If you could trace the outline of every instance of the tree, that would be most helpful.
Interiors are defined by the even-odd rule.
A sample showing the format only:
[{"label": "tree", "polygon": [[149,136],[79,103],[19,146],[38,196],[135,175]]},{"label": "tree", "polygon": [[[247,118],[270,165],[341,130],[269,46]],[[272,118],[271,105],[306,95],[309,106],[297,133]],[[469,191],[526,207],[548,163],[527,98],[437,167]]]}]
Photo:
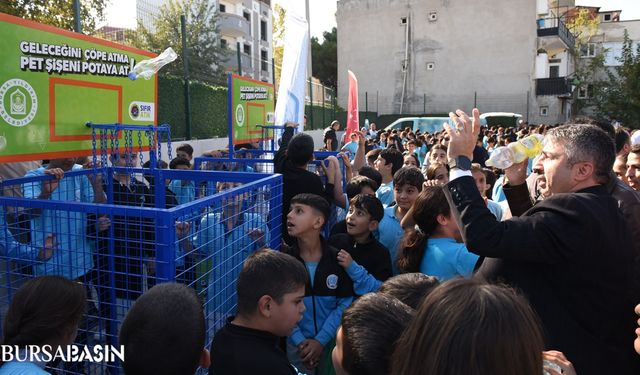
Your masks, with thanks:
[{"label": "tree", "polygon": [[[604,64],[606,50],[601,50],[595,49],[595,44],[591,43],[592,38],[596,35],[599,25],[599,18],[597,12],[583,8],[567,17],[567,27],[575,38],[575,47],[570,52],[575,62],[575,70],[573,74],[572,83],[575,87],[576,94],[582,91],[587,93],[587,98],[583,99],[576,95],[574,101],[573,112],[577,114],[582,114],[583,110],[593,106],[593,97],[607,84],[603,79],[606,68]],[[589,56],[589,58],[582,58],[585,56]]]},{"label": "tree", "polygon": [[179,57],[175,62],[163,68],[159,73],[179,76],[183,76],[182,40],[181,23],[180,19],[181,15],[185,15],[188,52],[188,64],[190,76],[198,80],[215,85],[225,85],[224,69],[222,65],[228,58],[228,51],[221,46],[219,41],[217,24],[217,15],[214,5],[207,0],[170,0],[169,2],[161,6],[159,14],[154,21],[154,30],[147,29],[138,19],[138,30],[129,36],[130,42],[137,47],[158,53],[171,46]]},{"label": "tree", "polygon": [[[4,0],[0,2],[0,12],[46,24],[68,30],[74,30],[75,21],[74,14],[74,2],[67,0]],[[85,0],[80,2],[81,23],[83,32],[89,34],[95,31],[96,23],[100,20],[104,19],[104,12],[107,2],[106,0]]]},{"label": "tree", "polygon": [[317,37],[311,37],[312,61],[312,67],[314,74],[324,85],[329,86],[335,89],[337,86],[337,28],[335,27],[329,32],[325,31],[323,34],[324,41],[320,44]]},{"label": "tree", "polygon": [[282,61],[283,61],[284,47],[285,25],[286,10],[278,4],[275,4],[273,11],[273,26],[272,30],[274,66],[275,72],[275,81],[278,82],[280,81]]},{"label": "tree", "polygon": [[621,122],[625,126],[633,128],[640,128],[640,44],[634,50],[633,45],[625,29],[622,55],[618,60],[622,63],[613,69],[606,70],[609,81],[600,90],[596,90],[593,101],[598,113],[599,117],[610,120],[616,120]]}]

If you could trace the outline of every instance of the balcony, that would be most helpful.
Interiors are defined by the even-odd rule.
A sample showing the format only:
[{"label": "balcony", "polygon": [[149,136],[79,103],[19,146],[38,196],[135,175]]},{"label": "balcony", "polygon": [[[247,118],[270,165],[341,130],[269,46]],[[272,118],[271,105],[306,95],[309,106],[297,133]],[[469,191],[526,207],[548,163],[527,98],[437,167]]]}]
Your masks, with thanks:
[{"label": "balcony", "polygon": [[536,80],[536,95],[541,96],[547,95],[552,96],[568,97],[572,95],[571,85],[569,81],[566,77],[559,77],[555,78],[544,78]]},{"label": "balcony", "polygon": [[560,38],[565,45],[571,49],[575,47],[575,37],[569,30],[561,19],[553,17],[555,18],[547,18],[539,19],[538,22],[537,37],[549,37],[556,36]]},{"label": "balcony", "polygon": [[250,38],[251,34],[251,28],[249,23],[244,17],[237,15],[229,13],[220,13],[220,17],[218,23],[221,35],[226,35],[234,37],[239,37]]}]

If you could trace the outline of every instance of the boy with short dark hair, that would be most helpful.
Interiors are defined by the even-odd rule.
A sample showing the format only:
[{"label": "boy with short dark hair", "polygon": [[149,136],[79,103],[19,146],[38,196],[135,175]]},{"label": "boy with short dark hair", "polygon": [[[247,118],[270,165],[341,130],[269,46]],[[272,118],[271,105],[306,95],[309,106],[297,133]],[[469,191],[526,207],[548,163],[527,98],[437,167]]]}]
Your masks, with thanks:
[{"label": "boy with short dark hair", "polygon": [[293,240],[288,233],[286,225],[286,218],[291,199],[298,194],[303,193],[311,193],[325,198],[328,200],[333,200],[334,192],[334,185],[336,173],[334,163],[329,163],[327,170],[327,180],[324,186],[320,177],[316,174],[307,170],[308,163],[313,159],[314,143],[312,137],[304,133],[299,133],[293,136],[294,129],[297,125],[294,123],[288,123],[281,139],[281,146],[274,158],[274,166],[275,172],[283,175],[283,185],[282,206],[283,210],[282,219],[282,238],[285,243],[289,245],[293,245]]},{"label": "boy with short dark hair", "polygon": [[[194,149],[193,148],[190,144],[185,143],[180,146],[176,149],[177,157],[180,157],[186,159],[190,162],[192,161]],[[173,169],[175,168],[170,168]]]},{"label": "boy with short dark hair", "polygon": [[391,258],[393,272],[394,276],[400,273],[397,263],[397,248],[403,237],[404,231],[401,225],[402,220],[413,204],[422,190],[424,179],[423,175],[419,169],[415,167],[404,167],[395,173],[392,184],[395,204],[384,209],[384,216],[378,227],[378,230],[374,234],[380,243],[386,247],[389,251]]},{"label": "boy with short dark hair", "polygon": [[[375,192],[377,188],[377,184],[371,179],[363,175],[359,175],[352,178],[347,184],[346,189],[347,199],[351,200],[354,197],[359,194],[367,194],[375,197]],[[335,223],[331,229],[331,236],[341,233],[347,233],[346,218]]]},{"label": "boy with short dark hair", "polygon": [[395,174],[402,166],[404,161],[402,153],[396,149],[392,148],[387,148],[380,153],[375,163],[375,168],[382,176],[382,183],[375,194],[382,203],[385,208],[392,204],[394,198],[393,191],[394,189],[393,178]]},{"label": "boy with short dark hair", "polygon": [[278,345],[281,337],[289,336],[302,317],[305,310],[304,300],[307,272],[297,259],[289,255],[268,249],[264,249],[253,253],[246,259],[238,277],[236,286],[237,294],[237,316],[228,318],[226,325],[216,333],[211,346],[211,364],[208,374],[240,375],[247,374],[292,375],[299,374],[289,362],[286,355]]},{"label": "boy with short dark hair", "polygon": [[290,211],[286,217],[286,227],[289,234],[294,239],[293,246],[285,248],[285,252],[292,255],[306,266],[309,276],[307,280],[304,302],[307,309],[304,316],[288,339],[287,352],[292,363],[300,370],[308,375],[315,374],[318,367],[321,372],[327,364],[322,361],[324,348],[334,338],[339,325],[342,312],[353,301],[353,288],[352,281],[337,261],[338,250],[328,244],[320,234],[330,213],[329,203],[322,197],[312,194],[297,194],[291,201]]},{"label": "boy with short dark hair", "polygon": [[396,298],[416,310],[422,302],[432,290],[440,284],[439,280],[435,277],[426,275],[420,272],[407,273],[394,276],[385,281],[379,288],[378,293],[389,295]]},{"label": "boy with short dark hair", "polygon": [[[195,198],[195,184],[193,180],[174,180],[170,183],[168,188],[174,193],[179,204],[184,204],[192,202]],[[188,159],[181,157],[176,157],[170,161],[169,166],[171,170],[191,170],[191,164]]]},{"label": "boy with short dark hair", "polygon": [[375,196],[360,194],[351,199],[346,221],[347,227],[347,234],[337,234],[331,237],[329,243],[340,250],[338,254],[338,262],[346,271],[353,282],[355,294],[360,295],[377,291],[381,284],[392,275],[391,260],[388,250],[373,237],[372,232],[377,229],[379,223],[383,218],[384,210],[379,200]]},{"label": "boy with short dark hair", "polygon": [[140,296],[127,313],[120,329],[119,342],[125,349],[125,358],[123,367],[126,374],[135,375],[141,374],[168,375],[192,375],[199,367],[208,368],[210,363],[209,352],[205,349],[206,329],[204,314],[200,301],[194,290],[182,284],[174,283],[165,283],[156,285]]},{"label": "boy with short dark hair", "polygon": [[338,375],[384,375],[392,373],[391,368],[391,357],[394,350],[395,344],[415,315],[415,311],[400,301],[390,296],[377,293],[370,293],[356,300],[344,313],[341,326],[337,334],[336,346],[332,353],[332,361]]}]

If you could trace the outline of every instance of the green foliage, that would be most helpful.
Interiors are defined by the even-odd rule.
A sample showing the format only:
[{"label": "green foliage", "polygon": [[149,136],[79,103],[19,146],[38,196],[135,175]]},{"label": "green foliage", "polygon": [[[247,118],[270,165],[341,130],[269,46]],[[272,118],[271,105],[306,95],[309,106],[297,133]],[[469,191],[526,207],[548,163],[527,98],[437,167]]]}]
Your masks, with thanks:
[{"label": "green foliage", "polygon": [[[6,13],[12,15],[25,19],[31,20],[68,30],[74,30],[74,2],[67,0],[4,0],[0,2],[0,12]],[[104,19],[104,12],[107,2],[106,0],[82,0],[80,8],[82,32],[90,34],[95,31],[96,23],[100,20]]]},{"label": "green foliage", "polygon": [[595,94],[593,102],[598,112],[599,117],[607,119],[620,121],[623,125],[633,128],[640,128],[640,44],[635,50],[626,30],[625,31],[622,55],[620,59],[621,65],[607,71],[609,81],[598,90],[595,90]]},{"label": "green foliage", "polygon": [[335,27],[329,32],[325,31],[323,34],[324,39],[323,43],[319,43],[318,38],[314,37],[311,38],[312,64],[313,75],[319,79],[324,85],[329,86],[333,88],[337,88],[337,28]]},{"label": "green foliage", "polygon": [[228,51],[221,47],[219,41],[219,30],[217,26],[217,14],[213,3],[206,0],[171,0],[160,7],[160,11],[154,22],[154,30],[149,30],[138,19],[138,30],[128,35],[129,42],[139,48],[159,53],[171,46],[179,57],[174,63],[168,65],[161,70],[159,74],[182,76],[184,69],[182,51],[181,15],[185,15],[188,52],[188,65],[190,77],[211,84],[217,85],[226,83],[222,64],[229,58]]},{"label": "green foliage", "polygon": [[[192,82],[190,86],[191,107],[192,139],[202,139],[222,137],[227,137],[228,132],[227,99],[227,87],[214,87],[204,83]],[[167,123],[171,125],[171,133],[173,139],[184,138],[186,134],[184,88],[184,82],[182,78],[168,75],[158,77],[158,124]]]}]

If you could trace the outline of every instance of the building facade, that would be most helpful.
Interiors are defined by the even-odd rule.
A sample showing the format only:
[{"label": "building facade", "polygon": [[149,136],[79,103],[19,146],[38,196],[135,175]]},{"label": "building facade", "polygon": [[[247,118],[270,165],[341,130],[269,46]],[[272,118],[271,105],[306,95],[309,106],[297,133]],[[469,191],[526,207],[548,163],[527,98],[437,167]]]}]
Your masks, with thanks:
[{"label": "building facade", "polygon": [[[242,70],[242,75],[258,80],[269,82],[273,82],[272,60],[273,56],[271,0],[208,0],[218,10],[218,26],[220,34],[220,44],[230,50],[229,59],[223,64],[227,70],[236,73]],[[168,2],[168,0],[137,0],[136,4],[137,18],[141,20],[146,27],[153,31],[153,20],[162,5]],[[240,49],[240,59],[238,59],[238,45]]]},{"label": "building facade", "polygon": [[574,70],[572,50],[576,42],[562,20],[562,15],[575,4],[573,0],[488,0],[480,2],[469,0],[339,0],[337,8],[338,48],[338,89],[339,105],[346,107],[348,85],[347,70],[352,70],[358,78],[360,109],[364,108],[364,94],[368,94],[368,109],[377,109],[378,114],[442,114],[458,108],[468,110],[475,106],[484,112],[500,111],[521,113],[530,123],[556,123],[565,121],[571,115],[572,99],[571,75]]}]

